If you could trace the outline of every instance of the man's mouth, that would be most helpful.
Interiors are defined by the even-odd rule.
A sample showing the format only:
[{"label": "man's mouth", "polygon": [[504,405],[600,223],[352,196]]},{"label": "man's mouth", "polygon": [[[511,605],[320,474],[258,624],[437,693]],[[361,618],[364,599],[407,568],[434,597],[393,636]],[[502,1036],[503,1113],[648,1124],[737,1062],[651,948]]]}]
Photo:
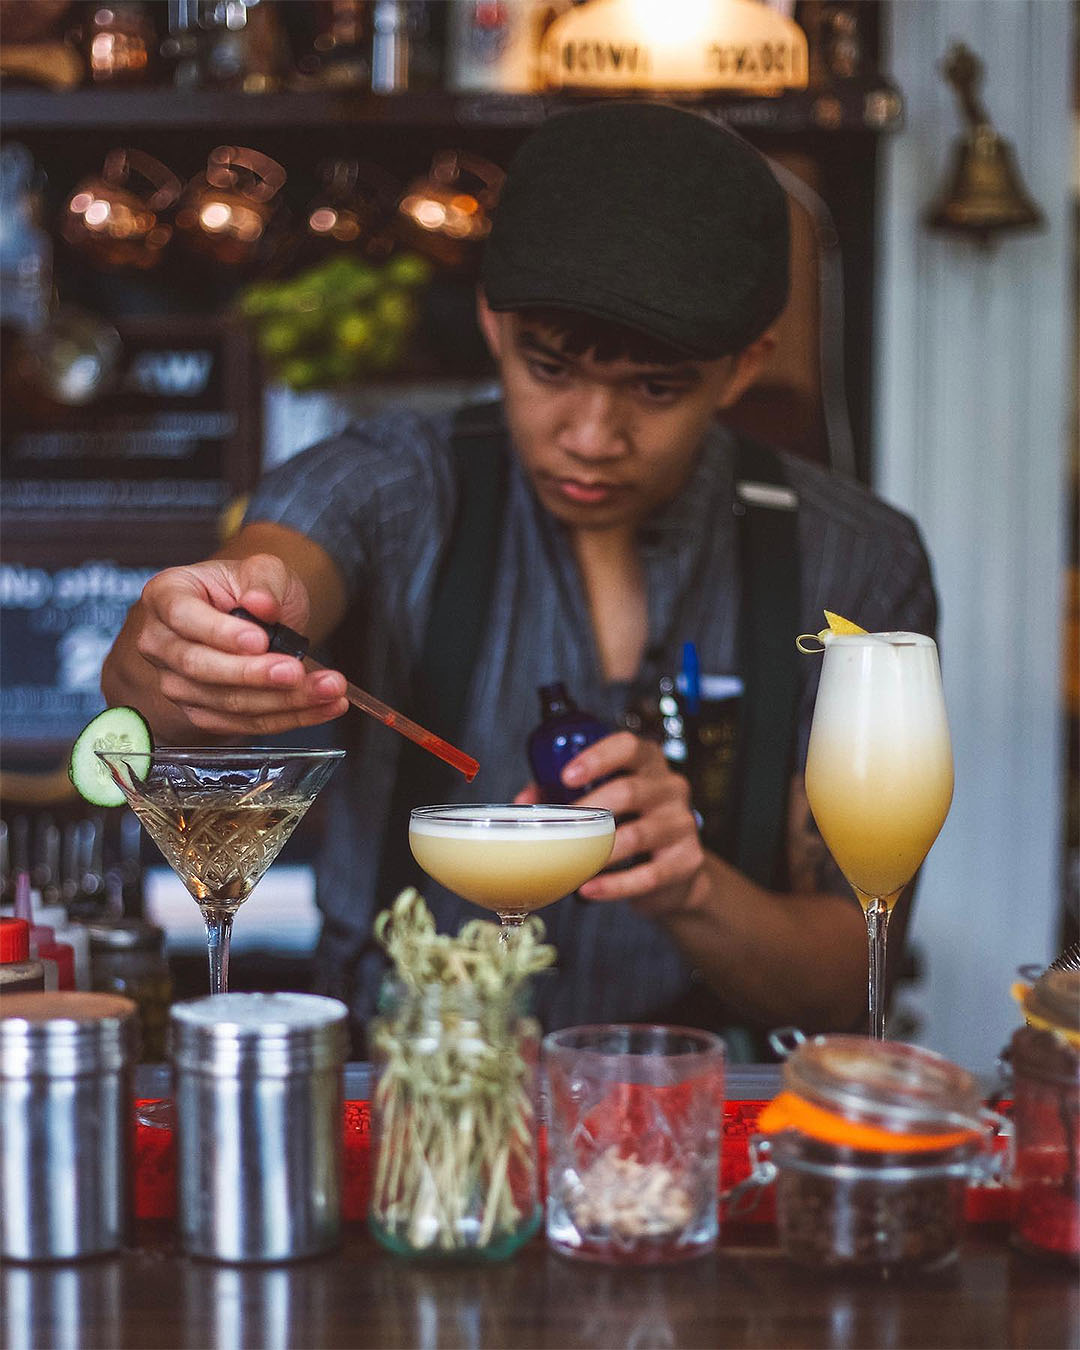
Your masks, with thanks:
[{"label": "man's mouth", "polygon": [[570,478],[556,478],[552,480],[558,492],[566,499],[577,504],[590,505],[599,505],[610,501],[620,490],[619,485],[600,481],[587,481]]}]

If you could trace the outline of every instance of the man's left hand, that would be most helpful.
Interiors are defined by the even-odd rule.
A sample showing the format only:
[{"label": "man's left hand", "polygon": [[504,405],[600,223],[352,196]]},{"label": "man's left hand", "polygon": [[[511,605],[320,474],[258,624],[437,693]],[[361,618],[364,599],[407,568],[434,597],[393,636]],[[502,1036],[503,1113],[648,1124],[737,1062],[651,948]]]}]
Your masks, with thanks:
[{"label": "man's left hand", "polygon": [[[643,859],[625,870],[604,872],[578,888],[581,896],[592,901],[629,900],[643,914],[655,918],[686,906],[692,884],[704,867],[705,855],[698,833],[698,824],[690,803],[689,781],[669,766],[658,744],[621,730],[590,745],[563,768],[562,781],[570,789],[603,779],[608,779],[576,801],[575,805],[605,807],[615,814],[617,825],[614,846],[608,867],[630,859]],[[519,794],[518,801],[537,800],[534,788]]]}]

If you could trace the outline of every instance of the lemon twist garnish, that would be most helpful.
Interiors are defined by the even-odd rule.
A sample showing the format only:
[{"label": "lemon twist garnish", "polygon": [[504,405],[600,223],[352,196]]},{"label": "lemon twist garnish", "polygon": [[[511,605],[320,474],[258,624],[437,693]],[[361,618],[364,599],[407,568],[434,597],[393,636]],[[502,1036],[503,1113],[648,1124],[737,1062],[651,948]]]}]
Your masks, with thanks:
[{"label": "lemon twist garnish", "polygon": [[828,626],[815,634],[802,634],[797,637],[796,644],[800,651],[810,654],[817,653],[824,649],[826,638],[832,636],[864,634],[868,631],[847,619],[828,610],[823,611]]}]

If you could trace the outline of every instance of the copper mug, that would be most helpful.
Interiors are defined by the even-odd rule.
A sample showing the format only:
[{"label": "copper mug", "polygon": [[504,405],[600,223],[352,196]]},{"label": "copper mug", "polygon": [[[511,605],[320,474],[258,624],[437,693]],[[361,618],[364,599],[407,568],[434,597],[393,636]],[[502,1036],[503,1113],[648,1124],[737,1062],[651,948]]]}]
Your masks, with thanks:
[{"label": "copper mug", "polygon": [[388,228],[401,186],[393,176],[376,164],[348,158],[325,161],[319,168],[323,186],[309,204],[305,215],[304,230],[309,243],[324,245],[344,244],[361,249],[368,257],[383,257],[391,251],[395,242]]},{"label": "copper mug", "polygon": [[457,267],[465,263],[473,256],[475,248],[490,232],[491,214],[504,178],[503,171],[489,161],[459,150],[441,150],[434,156],[429,172],[411,183],[399,201],[394,229],[405,245],[427,255],[442,266]]},{"label": "copper mug", "polygon": [[252,263],[264,255],[272,225],[282,212],[281,190],[286,182],[286,172],[278,162],[252,149],[227,145],[217,147],[210,153],[205,171],[189,181],[184,189],[176,215],[176,232],[187,247],[224,265],[240,266]]},{"label": "copper mug", "polygon": [[59,230],[65,241],[99,266],[107,268],[130,267],[144,270],[156,267],[174,231],[164,216],[180,197],[181,182],[168,168],[146,152],[120,147],[108,153],[101,173],[82,181],[66,199]]}]

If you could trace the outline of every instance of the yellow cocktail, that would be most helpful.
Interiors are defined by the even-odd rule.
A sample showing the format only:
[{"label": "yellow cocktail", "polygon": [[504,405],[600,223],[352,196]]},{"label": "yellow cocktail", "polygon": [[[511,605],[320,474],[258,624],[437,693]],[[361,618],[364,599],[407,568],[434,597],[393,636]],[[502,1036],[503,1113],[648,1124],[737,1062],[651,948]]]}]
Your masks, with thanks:
[{"label": "yellow cocktail", "polygon": [[847,635],[823,634],[824,662],[814,710],[806,768],[806,795],[824,840],[866,911],[870,937],[870,1006],[872,1035],[884,1036],[882,988],[886,923],[895,901],[923,861],[947,816],[953,792],[953,762],[936,645],[930,637],[909,632]]},{"label": "yellow cocktail", "polygon": [[525,914],[567,895],[602,869],[612,851],[615,827],[612,813],[606,809],[550,805],[471,805],[420,807],[411,813],[409,839],[414,858],[429,876],[467,900],[498,913],[504,923],[519,923]]}]

